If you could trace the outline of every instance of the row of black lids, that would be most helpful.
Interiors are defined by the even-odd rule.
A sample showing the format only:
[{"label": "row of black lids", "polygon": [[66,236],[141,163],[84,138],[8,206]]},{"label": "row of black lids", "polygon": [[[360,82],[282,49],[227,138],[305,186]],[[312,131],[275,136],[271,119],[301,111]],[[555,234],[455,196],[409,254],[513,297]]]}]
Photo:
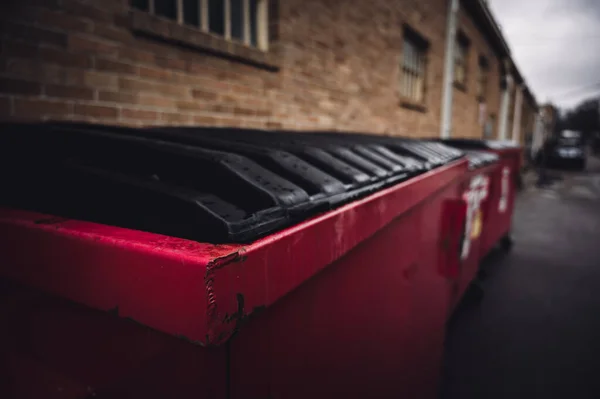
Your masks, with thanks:
[{"label": "row of black lids", "polygon": [[353,133],[269,131],[228,128],[170,127],[141,129],[77,123],[45,123],[41,124],[0,124],[0,171],[2,186],[1,205],[38,211],[58,216],[91,221],[213,243],[248,242],[310,217],[464,157],[463,152],[442,143]]}]

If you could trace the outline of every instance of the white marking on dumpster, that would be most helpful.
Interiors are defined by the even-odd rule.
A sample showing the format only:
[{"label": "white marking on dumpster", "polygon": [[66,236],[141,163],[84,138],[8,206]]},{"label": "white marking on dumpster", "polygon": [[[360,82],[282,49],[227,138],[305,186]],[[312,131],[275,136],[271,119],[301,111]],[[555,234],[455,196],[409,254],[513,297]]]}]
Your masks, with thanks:
[{"label": "white marking on dumpster", "polygon": [[501,196],[499,200],[498,209],[500,213],[506,212],[508,205],[508,201],[510,186],[509,182],[510,174],[510,168],[505,166],[502,170],[501,191]]},{"label": "white marking on dumpster", "polygon": [[488,197],[489,189],[489,177],[482,175],[477,175],[471,179],[469,189],[463,194],[463,198],[467,204],[467,213],[465,223],[465,237],[463,243],[461,254],[461,259],[465,259],[468,257],[472,240],[477,239],[481,232],[482,226],[481,203]]}]

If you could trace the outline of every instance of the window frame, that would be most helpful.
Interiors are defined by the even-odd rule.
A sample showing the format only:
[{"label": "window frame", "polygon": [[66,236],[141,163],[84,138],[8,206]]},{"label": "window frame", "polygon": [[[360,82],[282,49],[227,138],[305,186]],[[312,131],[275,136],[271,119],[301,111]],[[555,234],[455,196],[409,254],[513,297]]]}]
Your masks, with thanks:
[{"label": "window frame", "polygon": [[[468,63],[469,65],[470,41],[463,32],[459,31],[456,36],[455,40],[454,63],[454,73],[453,80],[455,86],[464,91],[466,91],[469,72]],[[461,65],[463,70],[463,75],[461,80],[458,79],[457,74],[458,66]],[[458,57],[460,53],[463,57]]]},{"label": "window frame", "polygon": [[478,61],[478,66],[477,91],[476,95],[477,99],[481,102],[486,102],[489,86],[490,68],[490,64],[487,57],[480,55]]},{"label": "window frame", "polygon": [[243,44],[247,47],[265,52],[269,50],[269,0],[256,0],[257,4],[256,21],[256,46],[251,44],[250,17],[250,0],[242,0],[244,13],[243,18],[244,23],[243,28],[243,40],[232,38],[231,34],[232,30],[231,23],[231,0],[222,0],[224,9],[223,15],[224,21],[224,34],[222,35],[210,31],[209,22],[209,0],[197,0],[199,16],[198,15],[199,26],[186,24],[184,14],[184,0],[173,0],[176,8],[176,18],[172,19],[161,16],[155,12],[155,0],[147,0],[148,4],[148,10],[142,10],[134,6],[132,1],[130,1],[130,7],[135,10],[141,12],[145,12],[155,17],[159,18],[206,33],[233,43]]},{"label": "window frame", "polygon": [[[423,110],[426,102],[427,87],[428,67],[429,62],[428,55],[430,45],[428,40],[410,27],[405,25],[403,29],[402,44],[402,48],[400,56],[398,87],[398,92],[402,100],[402,105],[412,108]],[[411,46],[414,58],[415,54],[417,59],[407,60],[407,44]],[[406,91],[407,83],[407,76],[412,79],[412,84],[408,84],[409,89]],[[421,83],[419,88],[413,85]]]}]

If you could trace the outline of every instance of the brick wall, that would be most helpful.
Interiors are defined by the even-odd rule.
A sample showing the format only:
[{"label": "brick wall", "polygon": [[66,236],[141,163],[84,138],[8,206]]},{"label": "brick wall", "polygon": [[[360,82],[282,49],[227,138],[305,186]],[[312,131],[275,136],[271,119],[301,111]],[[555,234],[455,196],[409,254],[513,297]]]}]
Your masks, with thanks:
[{"label": "brick wall", "polygon": [[[500,85],[500,73],[501,61],[492,50],[487,40],[477,28],[473,20],[462,8],[459,12],[459,19],[458,28],[468,39],[470,44],[468,54],[467,77],[464,89],[455,87],[453,101],[453,127],[452,136],[457,137],[481,138],[484,130],[484,124],[490,116],[494,116],[493,133],[495,138],[497,135],[501,96]],[[480,101],[477,96],[477,83],[479,68],[479,56],[485,57],[489,64],[488,82],[484,99],[484,113],[480,117]]]},{"label": "brick wall", "polygon": [[[185,124],[263,128],[310,129],[331,129],[428,136],[439,135],[445,43],[446,0],[418,0],[357,2],[349,0],[272,0],[271,51],[279,67],[276,71],[133,34],[127,0],[8,0],[0,14],[2,45],[0,59],[0,118],[6,120],[71,120],[128,125]],[[401,107],[397,84],[402,47],[403,23],[408,25],[429,41],[425,109],[415,110]],[[454,131],[463,136],[480,136],[474,90],[475,73],[470,73],[467,93],[455,92]],[[489,92],[489,112],[497,112],[497,69],[492,69]],[[461,23],[476,48],[487,46],[467,19],[463,18]],[[474,69],[476,60],[473,50],[470,64]]]}]

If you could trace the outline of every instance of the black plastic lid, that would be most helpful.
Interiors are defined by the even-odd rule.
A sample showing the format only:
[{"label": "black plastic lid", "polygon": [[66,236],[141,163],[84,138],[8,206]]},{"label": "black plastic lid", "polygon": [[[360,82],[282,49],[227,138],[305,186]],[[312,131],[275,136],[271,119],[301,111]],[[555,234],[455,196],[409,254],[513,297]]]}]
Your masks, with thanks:
[{"label": "black plastic lid", "polygon": [[319,213],[399,182],[460,157],[462,153],[440,144],[373,136],[280,132],[223,128],[168,128],[138,129],[76,123],[51,123],[47,124],[0,124],[0,152],[3,193],[0,204],[69,217],[214,243],[250,241]]},{"label": "black plastic lid", "polygon": [[482,151],[468,150],[464,150],[465,153],[469,162],[469,169],[476,169],[481,168],[499,161],[499,156],[496,154],[490,152]]},{"label": "black plastic lid", "polygon": [[453,139],[444,139],[439,141],[443,143],[456,148],[463,149],[475,149],[484,150],[489,149],[496,150],[509,149],[513,149],[520,148],[520,145],[512,141],[492,140],[463,139],[455,138]]}]

